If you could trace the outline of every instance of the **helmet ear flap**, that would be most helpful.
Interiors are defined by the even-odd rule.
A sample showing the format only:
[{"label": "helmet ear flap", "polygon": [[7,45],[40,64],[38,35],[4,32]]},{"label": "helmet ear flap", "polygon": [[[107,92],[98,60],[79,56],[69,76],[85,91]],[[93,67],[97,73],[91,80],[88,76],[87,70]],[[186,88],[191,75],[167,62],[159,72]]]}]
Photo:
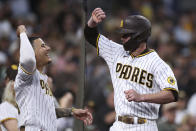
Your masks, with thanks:
[{"label": "helmet ear flap", "polygon": [[152,30],[148,29],[143,32],[141,34],[139,31],[135,37],[135,41],[136,39],[139,43],[143,42],[146,42],[150,36],[151,32],[151,31]]},{"label": "helmet ear flap", "polygon": [[136,39],[134,40],[139,39],[137,38],[141,35],[139,34],[141,33],[137,32],[132,35],[132,39]]}]

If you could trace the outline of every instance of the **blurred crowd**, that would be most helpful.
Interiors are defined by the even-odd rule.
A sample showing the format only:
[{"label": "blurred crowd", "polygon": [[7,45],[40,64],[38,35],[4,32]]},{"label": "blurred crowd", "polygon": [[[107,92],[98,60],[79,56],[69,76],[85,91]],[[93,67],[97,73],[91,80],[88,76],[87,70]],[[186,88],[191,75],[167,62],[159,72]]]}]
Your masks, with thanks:
[{"label": "blurred crowd", "polygon": [[[196,3],[192,0],[126,0],[122,1],[116,0],[97,0],[89,1],[85,0],[81,1],[77,0],[0,0],[0,97],[5,87],[5,72],[7,67],[12,64],[18,64],[19,52],[19,46],[18,39],[15,32],[17,25],[22,24],[26,25],[29,36],[36,34],[42,37],[45,42],[51,46],[51,56],[53,61],[46,69],[46,73],[51,77],[50,81],[53,93],[57,100],[56,105],[62,107],[66,107],[75,106],[75,97],[79,87],[80,76],[80,55],[81,51],[80,46],[83,42],[83,22],[86,16],[86,20],[90,17],[91,11],[98,6],[102,8],[106,12],[107,18],[99,27],[99,31],[114,41],[119,42],[119,36],[115,33],[115,29],[119,26],[119,20],[131,14],[141,14],[147,17],[152,23],[152,35],[148,43],[149,48],[155,49],[163,60],[169,64],[173,70],[178,82],[179,94],[179,102],[165,105],[160,109],[160,118],[157,122],[160,131],[194,131],[196,124],[196,112],[194,108],[196,105],[196,32]],[[107,65],[102,59],[97,57],[96,50],[91,45],[86,44],[86,64],[85,73],[86,77],[85,96],[85,105],[93,112],[94,120],[93,125],[87,127],[89,131],[107,131],[115,119],[112,84]],[[59,131],[67,131],[73,129],[73,119],[68,118],[59,120]],[[84,9],[86,15],[83,14]]]}]

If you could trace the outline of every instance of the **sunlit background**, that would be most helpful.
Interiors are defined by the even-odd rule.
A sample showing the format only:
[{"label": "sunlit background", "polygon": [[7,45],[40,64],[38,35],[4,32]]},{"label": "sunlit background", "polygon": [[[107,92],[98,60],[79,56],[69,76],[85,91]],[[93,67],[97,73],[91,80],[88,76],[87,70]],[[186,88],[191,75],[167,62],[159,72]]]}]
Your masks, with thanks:
[{"label": "sunlit background", "polygon": [[[147,17],[152,23],[152,35],[148,43],[149,48],[155,49],[163,60],[167,62],[173,70],[178,82],[179,94],[179,101],[175,104],[166,105],[161,108],[159,120],[157,122],[160,131],[192,131],[196,126],[196,96],[196,4],[195,0],[85,0],[81,1],[73,0],[0,0],[0,94],[2,94],[5,85],[4,84],[5,71],[8,66],[13,63],[18,64],[19,48],[18,40],[15,32],[17,25],[22,24],[26,25],[27,29],[29,35],[33,34],[37,34],[42,37],[45,42],[50,45],[52,49],[50,54],[53,61],[46,69],[46,73],[52,78],[53,84],[52,89],[54,95],[59,103],[59,107],[77,106],[75,97],[80,86],[79,82],[81,79],[80,70],[80,55],[81,51],[80,46],[83,42],[83,26],[84,20],[88,20],[93,9],[100,6],[106,13],[107,17],[105,21],[99,25],[99,31],[114,41],[119,42],[119,36],[115,35],[115,30],[119,25],[119,20],[133,14],[141,14]],[[90,45],[86,43],[86,57],[85,64],[86,62],[85,74],[86,78],[85,85],[85,97],[84,106],[88,107],[92,112],[94,117],[93,125],[84,130],[95,131],[108,131],[115,119],[115,115],[113,101],[113,92],[111,80],[108,68],[105,62],[96,55],[96,50]],[[59,131],[70,131],[74,127],[72,118],[58,121]]]}]

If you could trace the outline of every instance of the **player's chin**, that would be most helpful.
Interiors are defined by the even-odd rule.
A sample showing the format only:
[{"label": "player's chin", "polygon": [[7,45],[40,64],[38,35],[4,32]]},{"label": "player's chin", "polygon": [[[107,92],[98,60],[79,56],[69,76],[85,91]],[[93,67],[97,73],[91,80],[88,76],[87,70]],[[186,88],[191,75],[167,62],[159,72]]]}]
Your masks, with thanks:
[{"label": "player's chin", "polygon": [[52,61],[53,60],[49,57],[46,58],[44,63],[46,64],[50,64]]},{"label": "player's chin", "polygon": [[53,61],[52,60],[50,57],[47,62],[47,64],[49,64]]}]

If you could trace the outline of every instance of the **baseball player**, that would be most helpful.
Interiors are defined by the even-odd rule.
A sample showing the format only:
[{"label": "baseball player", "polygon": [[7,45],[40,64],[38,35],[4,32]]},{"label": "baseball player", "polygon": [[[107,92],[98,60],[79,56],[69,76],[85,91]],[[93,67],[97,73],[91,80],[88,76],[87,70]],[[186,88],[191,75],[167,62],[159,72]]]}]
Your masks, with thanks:
[{"label": "baseball player", "polygon": [[12,64],[14,65],[9,66],[6,71],[6,80],[5,78],[6,87],[5,87],[2,99],[3,101],[0,105],[0,129],[2,129],[2,131],[18,131],[18,112],[17,105],[15,99],[14,86],[14,82],[17,72],[17,65],[16,65]]},{"label": "baseball player", "polygon": [[20,39],[20,57],[19,62],[18,73],[15,80],[15,87],[16,101],[18,105],[20,110],[19,119],[19,126],[22,131],[57,131],[56,122],[57,117],[64,117],[72,115],[78,119],[82,120],[86,124],[90,124],[92,121],[92,117],[91,113],[87,110],[71,108],[56,108],[55,110],[54,102],[51,91],[48,85],[47,80],[48,78],[46,74],[42,73],[43,69],[47,64],[51,62],[51,59],[48,54],[50,50],[50,48],[42,39],[38,37],[34,37],[28,38],[26,34],[26,29],[24,25],[20,25],[17,29],[17,34]]},{"label": "baseball player", "polygon": [[101,34],[99,34],[97,28],[97,24],[101,23],[106,17],[105,12],[100,8],[95,8],[84,30],[85,37],[88,42],[97,48],[97,54],[103,58],[106,62],[109,68],[113,85],[114,91],[114,100],[116,115],[116,120],[110,130],[111,131],[158,131],[157,126],[155,121],[158,117],[158,113],[160,105],[161,104],[177,101],[178,96],[178,92],[177,83],[174,75],[172,71],[168,65],[162,60],[154,50],[147,47],[147,41],[151,34],[151,25],[150,21],[146,18],[142,16],[138,15],[129,16],[120,22],[120,26],[118,32],[121,37],[122,45],[114,42]]}]

